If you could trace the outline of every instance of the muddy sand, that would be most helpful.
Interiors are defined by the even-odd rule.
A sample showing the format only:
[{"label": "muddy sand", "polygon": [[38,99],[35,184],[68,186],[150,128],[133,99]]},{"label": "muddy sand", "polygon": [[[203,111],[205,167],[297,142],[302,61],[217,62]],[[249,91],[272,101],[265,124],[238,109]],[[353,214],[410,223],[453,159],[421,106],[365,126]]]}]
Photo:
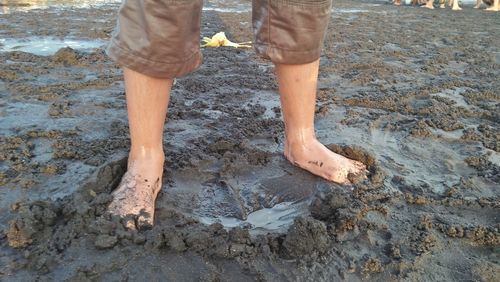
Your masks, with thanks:
[{"label": "muddy sand", "polygon": [[[333,150],[368,164],[369,179],[349,187],[328,183],[289,164],[282,155],[283,129],[272,64],[256,57],[253,50],[204,49],[204,64],[196,73],[177,80],[173,90],[165,135],[166,161],[163,188],[157,201],[156,224],[152,230],[126,231],[118,219],[103,216],[111,192],[124,172],[129,141],[121,69],[107,58],[102,49],[114,26],[118,3],[32,8],[28,5],[5,8],[0,16],[0,231],[0,281],[96,280],[249,281],[500,281],[499,167],[500,163],[500,15],[466,7],[460,12],[392,6],[384,2],[336,1],[321,63],[316,123],[318,138]],[[251,40],[250,3],[238,1],[209,1],[203,16],[202,37],[223,31],[234,41]]]}]

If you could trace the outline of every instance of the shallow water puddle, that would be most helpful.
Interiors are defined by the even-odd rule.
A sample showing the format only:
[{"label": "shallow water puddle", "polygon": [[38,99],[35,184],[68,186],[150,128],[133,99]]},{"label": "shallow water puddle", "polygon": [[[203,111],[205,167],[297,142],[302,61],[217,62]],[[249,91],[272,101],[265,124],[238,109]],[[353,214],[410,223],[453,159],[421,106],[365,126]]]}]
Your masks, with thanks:
[{"label": "shallow water puddle", "polygon": [[53,7],[58,8],[89,8],[96,7],[101,5],[118,3],[122,0],[30,0],[10,1],[0,0],[0,14],[7,14],[13,12],[28,12],[35,9],[45,9]]},{"label": "shallow water puddle", "polygon": [[298,202],[282,202],[270,208],[265,208],[257,210],[249,214],[246,220],[243,220],[232,217],[200,217],[199,220],[205,224],[221,223],[226,228],[231,228],[239,226],[242,227],[250,227],[253,232],[282,231],[286,230],[293,222],[296,217],[300,215],[304,215],[307,213],[310,200],[305,200]]},{"label": "shallow water puddle", "polygon": [[56,53],[59,49],[63,48],[68,47],[79,50],[89,50],[101,47],[105,45],[105,42],[100,40],[94,41],[87,40],[67,39],[59,39],[39,37],[33,37],[35,38],[15,39],[0,39],[0,51],[4,52],[15,51],[21,51],[31,53],[37,55],[47,56]]},{"label": "shallow water puddle", "polygon": [[369,10],[361,9],[352,9],[338,8],[334,8],[333,11],[335,13],[363,13],[370,12]]},{"label": "shallow water puddle", "polygon": [[249,12],[251,11],[250,7],[240,6],[232,8],[214,7],[212,7],[208,6],[210,7],[205,7],[204,6],[203,11],[213,11],[221,13],[240,13]]},{"label": "shallow water puddle", "polygon": [[212,0],[208,1],[204,1],[204,5],[203,10],[206,11],[213,11],[221,13],[239,13],[250,12],[251,10],[251,3],[249,2],[243,2],[236,0]]}]

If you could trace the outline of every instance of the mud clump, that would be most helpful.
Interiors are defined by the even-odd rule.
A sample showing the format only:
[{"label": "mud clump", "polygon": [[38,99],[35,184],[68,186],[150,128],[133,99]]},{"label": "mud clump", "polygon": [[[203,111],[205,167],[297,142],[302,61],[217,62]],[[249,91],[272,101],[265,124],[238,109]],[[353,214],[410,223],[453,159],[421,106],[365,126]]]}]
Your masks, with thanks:
[{"label": "mud clump", "polygon": [[438,243],[438,239],[432,234],[428,232],[420,232],[422,233],[416,235],[413,239],[411,245],[412,250],[418,255],[426,254],[432,252],[433,249],[435,249]]},{"label": "mud clump", "polygon": [[298,258],[305,255],[309,255],[315,252],[321,254],[328,250],[329,242],[329,238],[325,224],[322,222],[313,218],[304,218],[300,217],[295,219],[293,224],[289,229],[283,243],[284,254],[291,257]]},{"label": "mud clump", "polygon": [[118,240],[117,236],[103,235],[98,235],[96,239],[94,244],[97,249],[105,249],[112,248],[118,241]]},{"label": "mud clump", "polygon": [[77,51],[69,47],[59,49],[52,57],[53,62],[57,64],[61,64],[67,66],[78,65],[79,61],[80,55]]},{"label": "mud clump", "polygon": [[20,248],[25,247],[32,243],[34,237],[37,233],[42,232],[45,226],[52,226],[54,223],[57,216],[54,205],[48,202],[38,201],[26,206],[19,207],[19,212],[23,215],[10,222],[9,227],[6,233],[9,246],[16,248]]},{"label": "mud clump", "polygon": [[65,117],[71,116],[70,115],[70,109],[72,105],[73,104],[69,101],[59,101],[51,104],[49,108],[48,115],[54,118]]},{"label": "mud clump", "polygon": [[384,271],[384,268],[380,260],[374,258],[370,258],[363,264],[362,271],[362,272],[366,274],[371,273],[380,273]]},{"label": "mud clump", "polygon": [[[381,167],[376,163],[376,159],[370,154],[361,148],[356,147],[352,146],[343,146],[335,144],[329,144],[325,146],[335,153],[339,154],[351,159],[361,162],[365,164],[369,173],[368,177],[370,184],[364,187],[366,189],[376,189],[381,187],[385,178],[385,174]],[[358,183],[365,178],[361,175],[350,175],[349,178],[354,183]]]},{"label": "mud clump", "polygon": [[427,125],[424,121],[420,120],[415,125],[410,131],[410,135],[416,137],[424,138],[432,136],[432,132],[429,130]]},{"label": "mud clump", "polygon": [[500,184],[500,166],[493,163],[488,159],[488,155],[482,155],[480,156],[472,156],[468,157],[464,160],[467,165],[477,170],[479,176],[484,177],[493,181]]},{"label": "mud clump", "polygon": [[17,73],[15,71],[5,70],[0,70],[0,80],[9,81],[13,81],[17,79],[18,77]]},{"label": "mud clump", "polygon": [[456,120],[456,118],[445,116],[441,117],[438,117],[434,118],[430,121],[428,121],[428,124],[433,127],[441,129],[445,131],[452,131],[465,128],[462,122]]},{"label": "mud clump", "polygon": [[352,230],[357,226],[358,220],[358,215],[360,214],[363,204],[358,200],[354,198],[346,192],[332,191],[325,195],[319,195],[312,203],[309,209],[313,218],[327,223],[329,232],[332,234]]}]

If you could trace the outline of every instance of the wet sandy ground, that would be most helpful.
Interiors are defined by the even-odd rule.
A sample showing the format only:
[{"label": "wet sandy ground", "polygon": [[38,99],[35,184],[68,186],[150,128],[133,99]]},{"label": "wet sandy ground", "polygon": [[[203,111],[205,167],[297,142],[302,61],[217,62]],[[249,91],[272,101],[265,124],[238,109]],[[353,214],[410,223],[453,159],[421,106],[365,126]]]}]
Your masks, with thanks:
[{"label": "wet sandy ground", "polygon": [[[164,187],[158,199],[157,224],[152,230],[136,232],[124,230],[118,219],[101,216],[110,198],[109,194],[122,176],[129,142],[121,70],[104,56],[102,47],[75,45],[84,49],[59,49],[54,55],[41,55],[13,50],[0,53],[0,230],[0,280],[158,280],[166,276],[177,281],[275,280],[324,281],[394,280],[417,281],[498,281],[500,272],[499,189],[500,14],[470,9],[458,12],[392,6],[381,2],[336,1],[322,59],[316,121],[318,137],[335,151],[367,163],[371,179],[347,188],[323,181],[288,164],[282,156],[283,128],[272,65],[255,57],[253,50],[206,49],[204,66],[192,75],[178,79],[173,91],[165,135],[166,162]],[[0,15],[0,48],[7,49],[6,40],[37,40],[68,40],[101,44],[107,40],[114,26],[117,3],[73,9],[37,9]],[[249,1],[226,2],[210,2],[203,18],[202,37],[224,30],[233,41],[246,41],[251,38]]]}]

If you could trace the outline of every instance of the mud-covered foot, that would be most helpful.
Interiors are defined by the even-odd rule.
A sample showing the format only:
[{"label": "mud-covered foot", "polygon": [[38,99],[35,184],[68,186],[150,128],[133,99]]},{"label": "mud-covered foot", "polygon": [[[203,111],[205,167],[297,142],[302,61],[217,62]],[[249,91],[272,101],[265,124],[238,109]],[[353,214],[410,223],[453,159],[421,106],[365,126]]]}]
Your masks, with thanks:
[{"label": "mud-covered foot", "polygon": [[322,144],[316,139],[311,139],[313,140],[297,144],[290,144],[286,141],[285,148],[285,157],[293,164],[325,179],[331,181],[341,184],[351,184],[349,178],[350,174],[358,175],[361,174],[367,175],[366,166],[362,163],[337,154],[331,151]]},{"label": "mud-covered foot", "polygon": [[155,200],[161,188],[161,175],[156,177],[147,177],[139,173],[137,167],[133,165],[129,165],[129,168],[122,178],[120,183],[116,189],[112,192],[113,199],[108,208],[108,213],[122,217],[126,220],[125,226],[130,229],[142,229],[152,227],[154,220]]}]

